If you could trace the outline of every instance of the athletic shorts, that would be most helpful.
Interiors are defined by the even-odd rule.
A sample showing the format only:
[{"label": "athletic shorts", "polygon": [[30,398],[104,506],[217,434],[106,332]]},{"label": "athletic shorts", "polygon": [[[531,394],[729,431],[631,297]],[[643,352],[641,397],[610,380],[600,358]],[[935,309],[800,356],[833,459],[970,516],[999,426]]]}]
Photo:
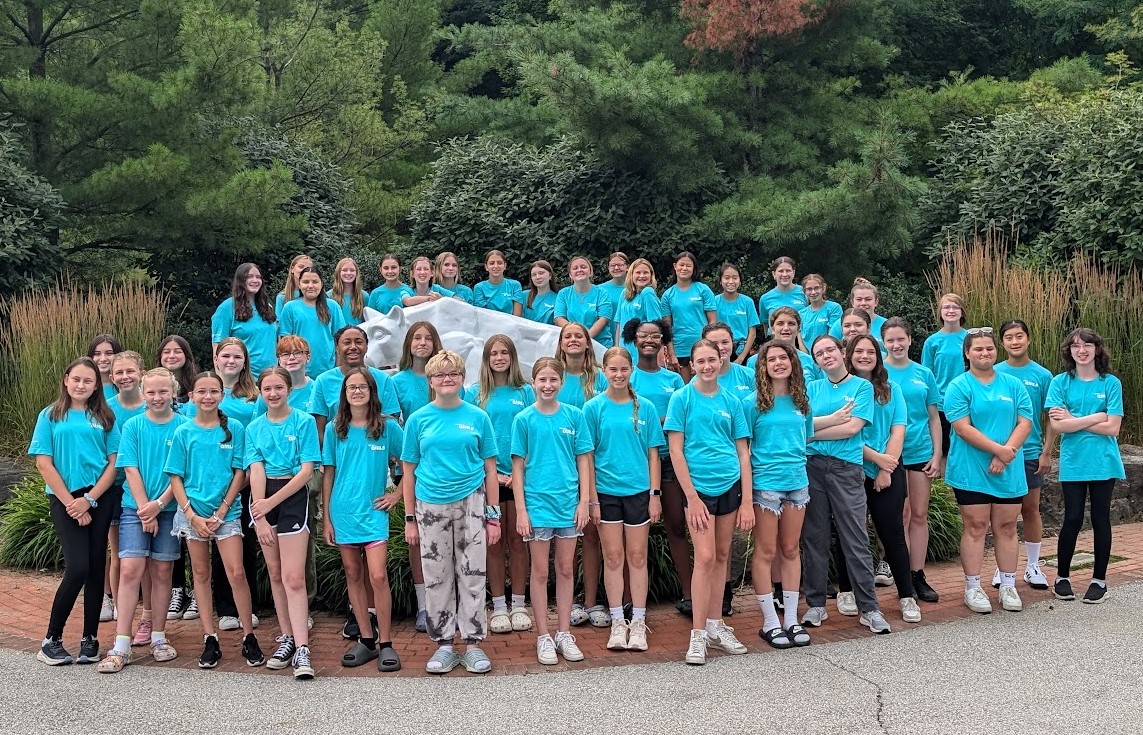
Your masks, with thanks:
[{"label": "athletic shorts", "polygon": [[626,526],[636,527],[650,524],[650,516],[648,507],[650,496],[650,490],[627,496],[619,496],[602,493],[598,493],[600,508],[601,522],[614,524],[621,523]]},{"label": "athletic shorts", "polygon": [[[710,496],[699,492],[698,496],[707,509],[709,514],[716,517],[730,515],[738,511],[741,507],[742,491],[741,480],[734,483],[727,491],[717,496]],[[684,494],[684,509],[687,504],[687,499]]]},{"label": "athletic shorts", "polygon": [[172,533],[175,511],[160,512],[157,517],[158,525],[157,533],[152,534],[145,531],[135,509],[125,507],[121,509],[118,553],[120,558],[150,558],[156,561],[172,562],[178,559],[181,553],[181,546],[179,540]]},{"label": "athletic shorts", "polygon": [[668,454],[660,454],[660,480],[661,484],[669,481],[674,482],[677,478],[670,455]]},{"label": "athletic shorts", "polygon": [[514,502],[514,492],[511,484],[499,484],[499,501],[501,504],[507,502]]},{"label": "athletic shorts", "polygon": [[1003,498],[975,491],[952,488],[954,495],[959,506],[980,505],[1021,505],[1024,496],[1010,497]]},{"label": "athletic shorts", "polygon": [[[303,487],[265,515],[267,522],[276,529],[278,535],[287,536],[297,534],[308,530],[309,502],[308,494]],[[281,490],[291,479],[281,479],[266,478],[266,498],[271,497]],[[253,519],[250,524],[253,528]]]},{"label": "athletic shorts", "polygon": [[1029,490],[1042,488],[1044,484],[1044,475],[1035,474],[1039,464],[1038,460],[1025,460],[1024,465],[1026,481],[1026,485]]},{"label": "athletic shorts", "polygon": [[927,460],[926,462],[922,462],[904,465],[904,469],[907,471],[923,472],[928,462]]}]

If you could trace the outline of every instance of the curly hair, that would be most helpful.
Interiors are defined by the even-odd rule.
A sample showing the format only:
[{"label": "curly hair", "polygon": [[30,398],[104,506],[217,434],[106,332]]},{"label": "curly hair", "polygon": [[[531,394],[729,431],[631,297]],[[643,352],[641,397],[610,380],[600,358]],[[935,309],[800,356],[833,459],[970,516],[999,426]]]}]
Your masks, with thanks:
[{"label": "curly hair", "polygon": [[766,357],[770,350],[779,349],[786,355],[791,364],[791,373],[788,379],[788,392],[797,409],[807,415],[811,411],[804,378],[796,349],[788,343],[780,340],[772,340],[763,348],[756,363],[755,372],[756,406],[761,413],[769,412],[774,406],[775,396],[773,382],[766,370]]}]

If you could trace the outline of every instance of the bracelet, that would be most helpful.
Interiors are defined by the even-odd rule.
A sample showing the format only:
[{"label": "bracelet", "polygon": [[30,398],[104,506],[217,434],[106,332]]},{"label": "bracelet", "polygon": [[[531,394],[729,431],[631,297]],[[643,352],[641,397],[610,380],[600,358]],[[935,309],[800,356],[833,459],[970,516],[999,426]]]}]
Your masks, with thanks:
[{"label": "bracelet", "polygon": [[494,526],[500,526],[501,524],[500,519],[492,519],[486,518],[486,524]]},{"label": "bracelet", "polygon": [[217,514],[213,514],[210,518],[209,520],[215,521],[221,524],[223,522],[222,520],[218,518]]},{"label": "bracelet", "polygon": [[229,509],[232,507],[232,503],[224,499],[221,504],[221,505],[227,507],[225,508]]},{"label": "bracelet", "polygon": [[499,506],[494,505],[486,505],[485,512],[485,518],[489,520],[500,519],[501,517],[501,511]]},{"label": "bracelet", "polygon": [[590,502],[588,503],[589,507],[599,507],[601,503],[597,502]]},{"label": "bracelet", "polygon": [[96,499],[89,493],[85,492],[82,497],[88,502],[90,507],[94,508],[98,507],[98,503]]},{"label": "bracelet", "polygon": [[191,506],[189,499],[185,506],[181,506],[180,509],[184,514],[188,512]]}]

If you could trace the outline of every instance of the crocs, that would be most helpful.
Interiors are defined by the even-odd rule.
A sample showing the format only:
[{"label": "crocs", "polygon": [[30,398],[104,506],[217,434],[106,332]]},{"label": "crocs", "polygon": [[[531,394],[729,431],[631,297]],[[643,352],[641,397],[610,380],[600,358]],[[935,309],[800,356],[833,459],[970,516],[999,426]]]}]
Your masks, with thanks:
[{"label": "crocs", "polygon": [[579,626],[589,621],[589,616],[582,604],[574,603],[571,610],[570,621],[573,626]]},{"label": "crocs", "polygon": [[512,622],[507,611],[494,611],[489,618],[489,625],[491,632],[499,634],[508,633],[513,630]]},{"label": "crocs", "polygon": [[602,605],[596,605],[586,610],[590,624],[594,627],[605,628],[611,626],[611,616],[608,610]]},{"label": "crocs", "polygon": [[532,621],[525,608],[521,607],[512,609],[510,616],[512,630],[517,631],[529,631],[532,627]]},{"label": "crocs", "polygon": [[433,674],[446,674],[451,671],[462,662],[462,657],[454,651],[441,647],[433,655],[426,664],[426,672]]}]

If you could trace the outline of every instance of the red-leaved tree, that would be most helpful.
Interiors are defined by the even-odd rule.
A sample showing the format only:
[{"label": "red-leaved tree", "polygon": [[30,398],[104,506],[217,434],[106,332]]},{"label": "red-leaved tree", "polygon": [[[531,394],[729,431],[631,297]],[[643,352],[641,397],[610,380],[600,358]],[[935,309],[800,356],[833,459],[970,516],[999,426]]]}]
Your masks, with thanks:
[{"label": "red-leaved tree", "polygon": [[798,0],[681,0],[681,16],[693,23],[694,29],[684,41],[691,48],[735,53],[739,57],[752,51],[760,38],[791,35],[812,24],[821,17],[826,1]]}]

